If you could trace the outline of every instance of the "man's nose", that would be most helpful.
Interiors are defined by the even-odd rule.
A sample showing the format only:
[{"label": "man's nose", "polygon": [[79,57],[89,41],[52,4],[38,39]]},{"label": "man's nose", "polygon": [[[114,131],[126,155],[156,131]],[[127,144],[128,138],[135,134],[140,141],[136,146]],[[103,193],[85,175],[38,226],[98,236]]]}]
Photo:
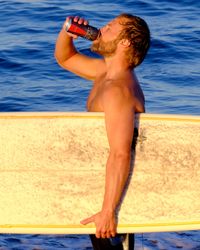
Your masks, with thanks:
[{"label": "man's nose", "polygon": [[105,27],[104,25],[102,28],[100,28],[101,35],[104,31]]},{"label": "man's nose", "polygon": [[108,30],[108,25],[107,24],[105,25],[100,29],[102,31],[100,32],[105,32],[106,30],[107,28]]}]

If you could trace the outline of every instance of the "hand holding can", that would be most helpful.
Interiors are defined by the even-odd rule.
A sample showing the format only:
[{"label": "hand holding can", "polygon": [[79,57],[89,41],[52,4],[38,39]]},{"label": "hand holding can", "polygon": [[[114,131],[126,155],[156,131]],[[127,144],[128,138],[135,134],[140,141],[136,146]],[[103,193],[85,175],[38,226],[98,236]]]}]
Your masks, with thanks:
[{"label": "hand holding can", "polygon": [[71,37],[77,38],[75,37],[78,36],[79,36],[91,41],[92,41],[96,40],[98,36],[100,31],[96,28],[92,26],[89,25],[87,21],[82,18],[76,17],[68,17],[66,20],[65,24],[64,22],[64,28],[67,32],[72,34],[74,35],[76,35]]}]

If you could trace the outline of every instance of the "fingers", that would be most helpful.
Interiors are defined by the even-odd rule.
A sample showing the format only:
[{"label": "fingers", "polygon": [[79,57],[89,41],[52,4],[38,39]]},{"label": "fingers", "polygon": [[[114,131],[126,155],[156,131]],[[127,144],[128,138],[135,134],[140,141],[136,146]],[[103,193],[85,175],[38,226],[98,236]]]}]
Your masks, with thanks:
[{"label": "fingers", "polygon": [[113,217],[111,220],[103,220],[102,215],[101,213],[98,213],[94,215],[85,219],[80,222],[81,224],[86,225],[93,222],[95,224],[96,228],[96,232],[95,234],[97,238],[106,238],[115,237],[117,229],[115,221],[113,221]]},{"label": "fingers", "polygon": [[76,23],[80,24],[88,25],[89,22],[83,18],[77,16],[73,17],[75,16],[68,16],[66,19],[66,21],[69,21],[71,18],[74,22],[78,22]]},{"label": "fingers", "polygon": [[94,222],[94,216],[92,216],[90,217],[85,219],[80,222],[81,224],[86,225],[90,223]]},{"label": "fingers", "polygon": [[109,231],[104,230],[100,231],[102,230],[96,230],[96,235],[95,233],[96,238],[110,238],[110,234]]},{"label": "fingers", "polygon": [[96,238],[101,238],[102,236],[101,232],[97,230],[96,231],[96,235],[95,233]]},{"label": "fingers", "polygon": [[82,24],[87,25],[88,23],[88,21],[83,18],[77,16],[76,15],[73,19],[74,22],[78,22],[78,24]]},{"label": "fingers", "polygon": [[113,230],[111,232],[111,237],[115,237],[116,236],[116,232],[117,231]]},{"label": "fingers", "polygon": [[[77,16],[73,17],[75,16],[68,16],[65,21],[63,25],[63,29],[67,32],[68,35],[73,38],[76,39],[78,38],[78,36],[74,34],[71,33],[73,32],[68,32],[69,24],[69,20],[71,20],[71,19],[75,22],[76,22],[81,25],[82,24],[87,25],[88,23],[88,21],[83,18],[81,18]],[[66,27],[68,27],[67,29],[66,31]]]},{"label": "fingers", "polygon": [[96,230],[96,232],[95,236],[98,238],[109,238],[117,236],[116,235],[116,231],[115,230],[109,231],[111,230]]}]

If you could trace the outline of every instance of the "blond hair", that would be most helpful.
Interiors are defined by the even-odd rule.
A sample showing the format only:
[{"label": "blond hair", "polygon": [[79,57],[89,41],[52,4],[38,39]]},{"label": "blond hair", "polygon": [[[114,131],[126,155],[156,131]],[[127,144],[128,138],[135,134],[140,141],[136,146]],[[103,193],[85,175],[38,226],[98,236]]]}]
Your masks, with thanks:
[{"label": "blond hair", "polygon": [[134,68],[140,64],[141,64],[145,57],[150,46],[150,31],[148,26],[146,22],[141,18],[140,17],[131,15],[131,14],[124,13],[118,16],[119,19],[120,17],[120,24],[124,26],[122,30],[119,35],[120,40],[121,39],[127,39],[129,40],[131,45],[126,53],[127,59],[131,68]]}]

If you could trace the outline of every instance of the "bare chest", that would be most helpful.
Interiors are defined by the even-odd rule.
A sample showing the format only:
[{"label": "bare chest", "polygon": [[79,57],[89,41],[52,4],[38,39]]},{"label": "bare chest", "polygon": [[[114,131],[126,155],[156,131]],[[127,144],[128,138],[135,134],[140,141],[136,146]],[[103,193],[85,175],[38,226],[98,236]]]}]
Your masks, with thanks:
[{"label": "bare chest", "polygon": [[101,112],[103,111],[102,102],[102,97],[104,89],[104,79],[98,79],[100,80],[96,81],[93,87],[90,92],[89,97],[88,95],[87,106],[87,110],[91,112]]},{"label": "bare chest", "polygon": [[88,97],[87,104],[87,110],[91,112],[103,112],[104,110],[103,105],[103,101],[102,101],[104,93],[107,87],[112,84],[112,85],[117,83],[120,82],[123,86],[122,91],[125,90],[124,93],[125,98],[127,94],[129,101],[134,105],[134,107],[136,112],[144,112],[144,97],[141,89],[134,79],[130,78],[126,78],[122,81],[113,81],[106,79],[105,75],[100,77],[94,82],[94,84]]}]

